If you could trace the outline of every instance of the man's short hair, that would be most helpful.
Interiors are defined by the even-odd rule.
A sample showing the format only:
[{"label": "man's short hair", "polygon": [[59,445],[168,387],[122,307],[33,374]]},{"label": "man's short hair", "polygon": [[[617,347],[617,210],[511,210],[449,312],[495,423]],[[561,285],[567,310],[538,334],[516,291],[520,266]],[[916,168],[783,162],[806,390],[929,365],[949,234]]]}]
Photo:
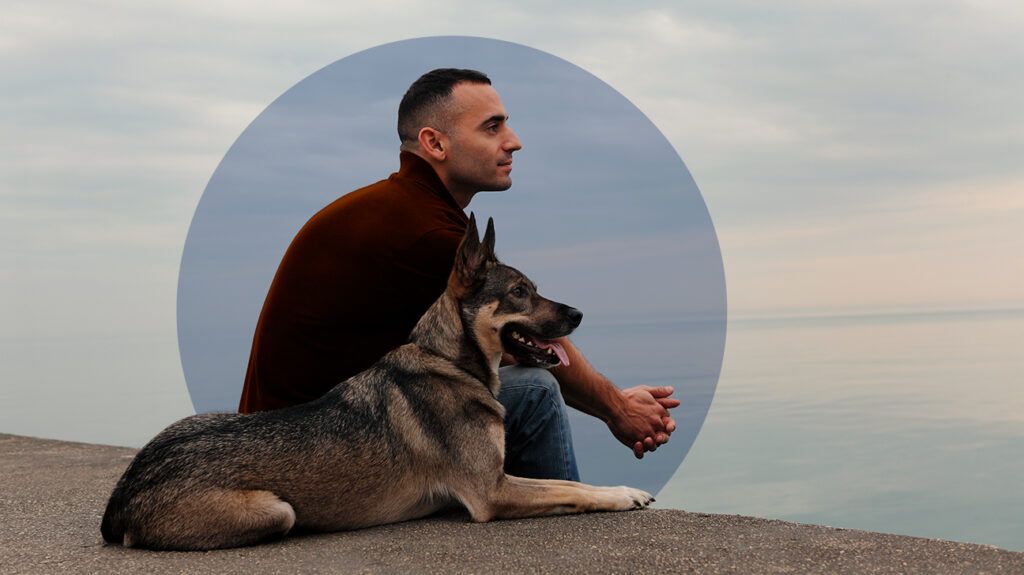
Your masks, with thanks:
[{"label": "man's short hair", "polygon": [[441,68],[425,73],[410,86],[401,101],[398,113],[398,133],[403,146],[412,144],[418,140],[418,135],[421,128],[428,126],[444,131],[450,129],[451,111],[448,106],[454,86],[461,82],[465,82],[490,85],[491,81],[486,75],[476,70],[447,68]]}]

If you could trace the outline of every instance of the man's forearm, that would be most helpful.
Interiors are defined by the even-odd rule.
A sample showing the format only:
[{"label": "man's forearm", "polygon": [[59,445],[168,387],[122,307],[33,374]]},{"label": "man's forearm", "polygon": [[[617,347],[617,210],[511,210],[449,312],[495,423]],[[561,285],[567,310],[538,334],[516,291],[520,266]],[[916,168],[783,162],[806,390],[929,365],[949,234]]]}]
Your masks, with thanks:
[{"label": "man's forearm", "polygon": [[670,386],[652,387],[643,385],[621,390],[592,367],[571,341],[563,337],[559,341],[565,350],[569,360],[569,366],[562,365],[551,369],[559,383],[563,398],[568,405],[604,421],[618,440],[632,450],[637,458],[642,458],[645,451],[654,451],[658,445],[666,443],[676,426],[667,409],[679,406],[679,401],[669,397],[674,391]]},{"label": "man's forearm", "polygon": [[610,381],[594,369],[568,338],[562,338],[558,340],[563,346],[569,359],[569,366],[561,365],[551,370],[559,383],[563,397],[567,405],[607,422],[611,419],[613,415],[622,411],[624,402],[621,391]]}]

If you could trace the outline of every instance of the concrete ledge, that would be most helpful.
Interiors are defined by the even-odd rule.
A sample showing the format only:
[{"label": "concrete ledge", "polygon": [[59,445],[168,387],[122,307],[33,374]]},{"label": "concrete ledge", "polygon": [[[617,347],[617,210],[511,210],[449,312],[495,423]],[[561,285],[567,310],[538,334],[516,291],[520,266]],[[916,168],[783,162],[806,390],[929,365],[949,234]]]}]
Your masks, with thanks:
[{"label": "concrete ledge", "polygon": [[138,551],[103,545],[99,530],[101,516],[112,487],[135,453],[135,449],[45,440],[0,434],[0,573],[300,573],[904,573],[1024,573],[1024,554],[983,546],[735,516],[702,514],[673,510],[651,510],[472,524],[461,513],[353,532],[295,537],[256,547],[200,553]]}]

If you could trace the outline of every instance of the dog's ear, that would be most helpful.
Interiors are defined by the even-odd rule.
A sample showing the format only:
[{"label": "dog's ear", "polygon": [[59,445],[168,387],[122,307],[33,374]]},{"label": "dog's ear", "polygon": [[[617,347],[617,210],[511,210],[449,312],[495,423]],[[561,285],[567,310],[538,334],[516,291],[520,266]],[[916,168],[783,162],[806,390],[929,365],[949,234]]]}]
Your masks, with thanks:
[{"label": "dog's ear", "polygon": [[[460,298],[475,282],[478,272],[486,262],[487,258],[485,252],[487,251],[480,243],[475,217],[471,211],[469,222],[464,236],[457,251],[451,274],[449,278],[449,288]],[[493,237],[493,231],[489,226],[489,231]]]},{"label": "dog's ear", "polygon": [[495,239],[495,234],[493,218],[489,217],[481,248],[483,260],[493,262],[497,261],[494,251]]}]

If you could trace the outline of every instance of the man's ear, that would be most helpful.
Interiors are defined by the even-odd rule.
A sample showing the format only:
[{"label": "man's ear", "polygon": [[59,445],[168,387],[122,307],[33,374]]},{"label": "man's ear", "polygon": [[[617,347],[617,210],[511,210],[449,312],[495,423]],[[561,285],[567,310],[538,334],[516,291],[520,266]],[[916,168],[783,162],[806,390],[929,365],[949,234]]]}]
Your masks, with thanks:
[{"label": "man's ear", "polygon": [[422,127],[418,134],[418,141],[423,152],[435,160],[440,162],[445,160],[447,156],[448,144],[448,140],[446,135],[440,131],[430,127]]}]

